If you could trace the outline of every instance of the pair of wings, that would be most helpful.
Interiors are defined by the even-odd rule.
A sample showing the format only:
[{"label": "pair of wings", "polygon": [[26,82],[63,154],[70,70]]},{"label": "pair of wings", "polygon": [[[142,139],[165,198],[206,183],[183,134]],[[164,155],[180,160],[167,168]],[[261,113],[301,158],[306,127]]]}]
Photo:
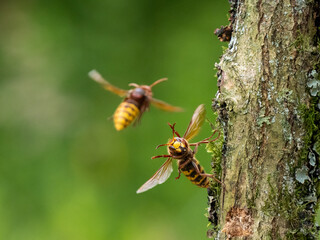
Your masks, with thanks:
[{"label": "pair of wings", "polygon": [[[137,190],[137,193],[141,193],[146,191],[156,186],[156,185],[164,183],[169,177],[171,174],[173,170],[172,165],[172,159],[170,156],[165,162],[153,176]],[[203,104],[202,104],[197,107],[197,108],[194,113],[186,131],[183,136],[187,141],[191,140],[199,131],[205,119],[206,112]]]},{"label": "pair of wings", "polygon": [[[111,84],[102,77],[100,73],[95,70],[93,70],[89,72],[89,76],[95,81],[102,85],[105,89],[118,95],[121,97],[126,97],[128,94],[130,90],[127,90],[121,89]],[[153,105],[163,110],[174,112],[181,111],[183,110],[179,107],[176,107],[169,104],[163,101],[153,98],[151,98],[150,101]],[[150,85],[152,87],[156,83],[158,82],[168,80],[166,79],[160,79],[154,83]],[[131,85],[135,85],[137,84],[133,84]]]}]

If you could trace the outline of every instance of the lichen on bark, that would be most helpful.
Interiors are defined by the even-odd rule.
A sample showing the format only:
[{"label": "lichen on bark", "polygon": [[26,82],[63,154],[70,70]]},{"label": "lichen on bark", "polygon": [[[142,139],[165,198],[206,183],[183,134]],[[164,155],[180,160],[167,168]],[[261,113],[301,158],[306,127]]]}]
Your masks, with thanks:
[{"label": "lichen on bark", "polygon": [[287,0],[268,1],[264,0],[231,1],[233,17],[231,26],[233,30],[228,48],[217,65],[219,90],[212,106],[219,115],[219,120],[224,132],[224,142],[221,160],[222,171],[221,176],[226,188],[221,190],[218,221],[219,229],[215,228],[216,234],[210,234],[220,239],[237,236],[220,231],[229,221],[225,219],[232,209],[243,209],[252,219],[252,232],[246,239],[316,239],[317,233],[314,217],[319,197],[319,154],[318,150],[320,136],[319,97],[313,90],[317,87],[314,75],[320,71],[319,38],[319,1]]}]

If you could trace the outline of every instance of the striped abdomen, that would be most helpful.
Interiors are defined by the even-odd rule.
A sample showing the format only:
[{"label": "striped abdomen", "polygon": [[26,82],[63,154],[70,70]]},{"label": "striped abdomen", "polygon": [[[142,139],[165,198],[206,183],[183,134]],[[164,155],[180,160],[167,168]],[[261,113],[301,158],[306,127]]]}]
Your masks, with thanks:
[{"label": "striped abdomen", "polygon": [[116,110],[113,117],[114,121],[115,128],[119,131],[125,128],[135,120],[138,115],[139,115],[140,111],[137,106],[132,103],[130,103],[125,101],[121,103]]},{"label": "striped abdomen", "polygon": [[[209,178],[206,176],[202,176],[198,174],[192,162],[189,162],[189,163],[182,168],[181,167],[181,172],[194,184],[200,187],[204,188],[208,188],[209,186]],[[196,159],[193,159],[194,163],[198,166],[199,171],[204,174],[205,172],[203,168]],[[183,164],[183,161],[179,161],[179,165]]]}]

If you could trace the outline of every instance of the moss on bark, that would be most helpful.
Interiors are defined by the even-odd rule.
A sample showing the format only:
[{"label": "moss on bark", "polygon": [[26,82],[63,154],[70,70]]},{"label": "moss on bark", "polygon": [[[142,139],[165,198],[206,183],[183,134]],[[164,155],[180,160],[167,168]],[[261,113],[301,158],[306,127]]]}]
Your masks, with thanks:
[{"label": "moss on bark", "polygon": [[319,195],[319,142],[320,110],[318,93],[314,93],[317,86],[316,80],[319,69],[319,1],[285,0],[272,1],[262,0],[232,1],[232,23],[233,32],[228,49],[217,66],[219,91],[213,105],[218,114],[225,138],[221,156],[222,178],[227,190],[222,189],[219,204],[219,215],[217,223],[221,228],[217,230],[216,238],[222,239],[239,236],[234,229],[224,230],[224,234],[220,232],[227,222],[226,218],[230,211],[246,213],[252,220],[252,232],[246,239],[316,239],[316,230],[314,217]]}]

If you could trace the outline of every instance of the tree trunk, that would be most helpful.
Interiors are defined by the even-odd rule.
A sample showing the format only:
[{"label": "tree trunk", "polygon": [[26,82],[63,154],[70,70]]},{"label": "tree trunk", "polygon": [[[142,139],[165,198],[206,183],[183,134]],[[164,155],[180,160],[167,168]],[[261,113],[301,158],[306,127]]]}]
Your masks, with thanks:
[{"label": "tree trunk", "polygon": [[[317,239],[317,229],[315,223],[315,216],[319,195],[320,113],[320,83],[318,74],[320,70],[319,45],[319,0],[235,0],[231,2],[230,26],[222,30],[233,30],[228,48],[217,65],[219,90],[213,104],[213,109],[218,112],[218,118],[224,134],[223,149],[219,152],[219,144],[208,146],[209,150],[213,151],[214,158],[213,171],[220,175],[225,187],[219,188],[214,182],[209,195],[209,220],[213,226],[208,235],[217,239],[224,239],[247,236],[245,239]],[[229,39],[224,36],[221,40]]]}]

